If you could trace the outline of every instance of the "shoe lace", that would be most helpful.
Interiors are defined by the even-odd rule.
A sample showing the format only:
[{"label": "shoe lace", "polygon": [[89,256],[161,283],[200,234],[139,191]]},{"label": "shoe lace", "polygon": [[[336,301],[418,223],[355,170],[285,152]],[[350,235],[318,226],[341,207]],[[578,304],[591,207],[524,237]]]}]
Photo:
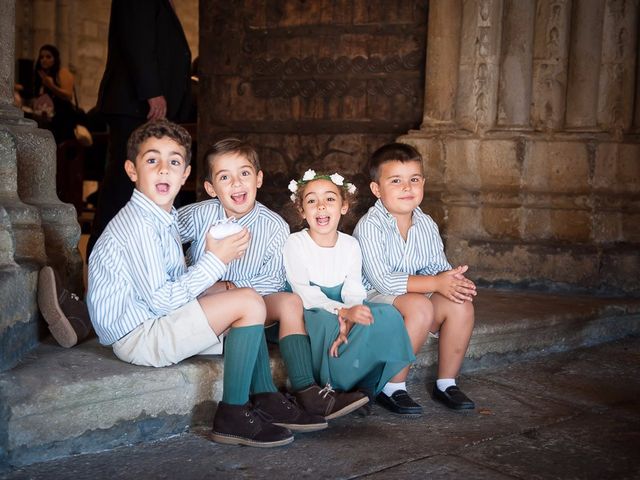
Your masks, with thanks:
[{"label": "shoe lace", "polygon": [[80,299],[78,295],[74,293],[70,293],[71,300],[72,299],[76,301],[79,301]]},{"label": "shoe lace", "polygon": [[335,391],[332,387],[330,383],[328,383],[317,393],[320,395],[324,398],[333,393],[335,393]]},{"label": "shoe lace", "polygon": [[247,409],[244,413],[245,417],[249,417],[249,423],[254,423],[257,418],[265,422],[272,423],[274,420],[269,414],[258,408],[254,408],[252,409]]}]

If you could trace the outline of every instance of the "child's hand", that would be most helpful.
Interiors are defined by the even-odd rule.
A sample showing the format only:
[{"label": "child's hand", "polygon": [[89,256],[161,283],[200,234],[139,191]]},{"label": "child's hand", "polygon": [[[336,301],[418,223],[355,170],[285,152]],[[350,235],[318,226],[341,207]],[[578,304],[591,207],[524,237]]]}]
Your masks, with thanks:
[{"label": "child's hand", "polygon": [[336,339],[332,344],[329,351],[330,356],[335,357],[339,357],[338,349],[341,344],[348,344],[348,334],[353,324],[346,319],[340,315],[338,315],[339,329],[339,333]]},{"label": "child's hand", "polygon": [[371,325],[374,321],[371,311],[368,306],[362,305],[356,305],[349,308],[341,308],[338,314],[351,322],[366,325]]},{"label": "child's hand", "polygon": [[205,295],[209,295],[226,291],[237,288],[233,282],[227,281],[218,281],[211,286],[202,293],[201,296]]},{"label": "child's hand", "polygon": [[205,250],[211,252],[219,258],[223,263],[227,264],[236,259],[242,258],[249,246],[250,242],[250,234],[247,228],[243,228],[240,232],[229,236],[223,239],[218,240],[207,234],[206,237]]},{"label": "child's hand", "polygon": [[463,275],[468,269],[468,265],[460,266],[448,271],[442,272],[436,276],[438,287],[436,291],[452,301],[456,303],[464,303],[464,301],[473,301],[473,297],[477,295],[476,287],[474,283]]}]

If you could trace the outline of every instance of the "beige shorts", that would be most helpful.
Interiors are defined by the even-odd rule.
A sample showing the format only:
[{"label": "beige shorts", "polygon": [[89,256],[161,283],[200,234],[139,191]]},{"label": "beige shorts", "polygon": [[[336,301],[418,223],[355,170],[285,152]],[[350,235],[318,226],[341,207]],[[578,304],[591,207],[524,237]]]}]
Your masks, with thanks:
[{"label": "beige shorts", "polygon": [[166,316],[146,321],[122,338],[113,344],[114,354],[120,359],[126,362],[138,365],[160,367],[171,365],[190,357],[201,353],[212,354],[222,354],[222,337],[218,337],[210,327],[203,311],[198,301],[194,300]]},{"label": "beige shorts", "polygon": [[[374,289],[367,291],[367,296],[366,300],[373,303],[381,303],[393,305],[394,302],[398,295],[388,294],[384,294],[380,293]],[[439,332],[433,332],[429,331],[429,336],[435,338],[439,338]],[[434,292],[429,292],[424,294],[427,298],[431,298]]]},{"label": "beige shorts", "polygon": [[[388,294],[383,294],[374,289],[367,291],[367,296],[366,300],[373,303],[378,303],[393,304],[398,295]],[[427,298],[431,298],[434,292],[429,292],[424,294]]]}]

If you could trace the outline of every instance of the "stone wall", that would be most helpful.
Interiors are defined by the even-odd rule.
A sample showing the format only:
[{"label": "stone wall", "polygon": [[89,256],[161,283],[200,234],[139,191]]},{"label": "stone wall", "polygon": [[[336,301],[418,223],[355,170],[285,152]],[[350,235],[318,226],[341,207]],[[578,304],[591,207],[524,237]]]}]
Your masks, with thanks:
[{"label": "stone wall", "polygon": [[445,235],[447,252],[453,262],[471,264],[471,277],[485,284],[505,284],[640,295],[640,122],[637,1],[485,0],[479,1],[433,0],[430,4],[425,111],[423,127],[400,138],[414,145],[424,154],[427,171],[427,198],[424,207],[437,219]]},{"label": "stone wall", "polygon": [[75,291],[82,291],[82,263],[77,247],[80,231],[73,206],[60,203],[55,194],[55,143],[50,132],[36,128],[35,122],[23,119],[22,111],[13,106],[14,64],[15,45],[14,40],[15,2],[3,1],[0,6],[0,260],[0,371],[10,367],[38,343],[41,321],[36,301],[38,270],[45,264],[50,265],[58,271],[68,287]]}]

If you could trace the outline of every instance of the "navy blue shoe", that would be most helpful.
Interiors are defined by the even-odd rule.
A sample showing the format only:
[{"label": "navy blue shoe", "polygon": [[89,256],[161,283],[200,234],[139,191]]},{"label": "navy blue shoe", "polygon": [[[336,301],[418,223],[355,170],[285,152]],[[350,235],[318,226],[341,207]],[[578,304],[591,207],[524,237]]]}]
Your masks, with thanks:
[{"label": "navy blue shoe", "polygon": [[414,401],[405,390],[396,390],[391,396],[387,396],[383,391],[379,393],[376,398],[377,402],[387,409],[396,414],[407,416],[420,416],[423,412],[423,407]]},{"label": "navy blue shoe", "polygon": [[455,385],[449,387],[443,392],[434,384],[433,394],[433,398],[447,406],[449,408],[456,410],[471,409],[475,409],[475,403],[471,400]]}]

